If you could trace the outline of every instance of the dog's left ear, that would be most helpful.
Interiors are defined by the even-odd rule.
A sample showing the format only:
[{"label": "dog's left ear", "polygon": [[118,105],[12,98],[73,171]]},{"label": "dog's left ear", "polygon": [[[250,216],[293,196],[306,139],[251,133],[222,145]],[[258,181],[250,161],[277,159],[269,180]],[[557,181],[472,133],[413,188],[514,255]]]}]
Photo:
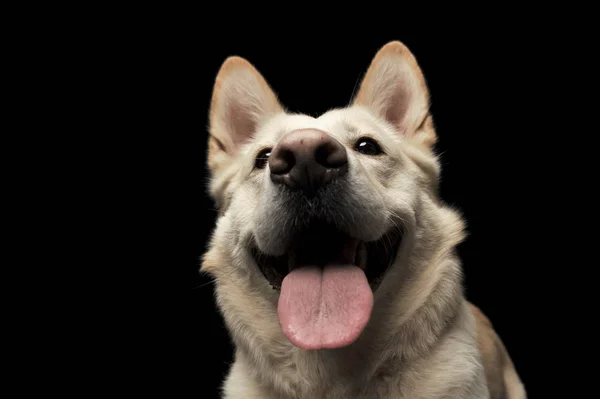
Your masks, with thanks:
[{"label": "dog's left ear", "polygon": [[422,72],[414,56],[404,44],[398,41],[392,41],[381,48],[375,56],[363,79],[353,104],[365,106],[377,115],[392,124],[397,130],[401,134],[429,149],[433,147],[437,139],[429,111],[429,92]]}]

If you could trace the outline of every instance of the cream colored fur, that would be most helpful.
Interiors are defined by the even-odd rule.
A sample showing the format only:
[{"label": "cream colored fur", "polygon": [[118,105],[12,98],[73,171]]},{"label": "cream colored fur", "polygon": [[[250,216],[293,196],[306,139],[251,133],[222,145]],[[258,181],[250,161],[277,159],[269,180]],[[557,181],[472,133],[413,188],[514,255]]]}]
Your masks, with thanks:
[{"label": "cream colored fur", "polygon": [[[436,136],[429,110],[429,95],[422,72],[410,51],[400,42],[390,42],[378,52],[366,74],[354,102],[346,108],[332,110],[317,118],[286,112],[267,83],[251,64],[239,57],[230,57],[224,63],[216,79],[210,115],[209,164],[211,175],[210,191],[221,211],[201,269],[215,277],[217,302],[235,345],[235,360],[223,385],[223,397],[228,399],[311,398],[525,398],[526,394],[507,353],[486,318],[464,299],[460,263],[454,248],[464,237],[464,226],[460,213],[443,204],[436,194],[440,167],[433,148]],[[273,147],[284,134],[302,128],[315,128],[326,132],[348,147],[349,169],[348,213],[362,221],[356,235],[365,240],[378,238],[394,224],[402,224],[404,236],[396,259],[375,293],[373,313],[367,327],[357,341],[342,349],[305,351],[292,346],[282,333],[277,316],[278,292],[269,285],[249,253],[250,244],[255,241],[261,249],[274,254],[281,250],[277,239],[285,225],[286,214],[268,177],[268,169],[253,170],[254,160],[261,148]],[[353,151],[353,143],[361,136],[371,136],[381,144],[386,156],[369,158]]]}]

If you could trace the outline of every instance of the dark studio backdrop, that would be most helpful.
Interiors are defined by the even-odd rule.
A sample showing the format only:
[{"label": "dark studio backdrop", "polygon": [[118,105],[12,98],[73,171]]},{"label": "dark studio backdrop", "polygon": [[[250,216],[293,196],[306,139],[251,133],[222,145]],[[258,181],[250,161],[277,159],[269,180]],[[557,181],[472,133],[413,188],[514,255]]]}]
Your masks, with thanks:
[{"label": "dark studio backdrop", "polygon": [[199,274],[199,259],[205,249],[216,215],[212,201],[206,195],[206,178],[205,160],[208,108],[214,79],[221,64],[228,55],[238,55],[247,58],[263,75],[288,109],[317,116],[332,107],[345,106],[377,50],[389,40],[401,40],[410,48],[423,70],[431,95],[431,109],[439,138],[437,150],[441,155],[442,169],[441,198],[461,211],[466,219],[469,236],[459,248],[465,274],[466,296],[488,315],[505,344],[532,398],[541,392],[541,381],[536,375],[537,361],[534,354],[540,351],[537,309],[540,299],[536,294],[536,278],[548,264],[539,261],[539,254],[547,244],[537,242],[535,237],[542,235],[538,206],[544,190],[532,177],[541,171],[535,153],[541,133],[534,128],[535,98],[540,95],[534,79],[537,36],[525,33],[513,34],[479,26],[476,32],[470,29],[441,31],[435,34],[390,28],[385,31],[349,32],[330,37],[288,37],[284,35],[234,34],[228,37],[206,33],[206,45],[199,46],[188,37],[182,42],[174,43],[170,53],[176,53],[194,44],[196,51],[177,59],[184,64],[188,62],[199,68],[185,66],[184,71],[193,75],[194,86],[179,89],[189,102],[178,114],[192,113],[192,120],[185,127],[185,138],[180,144],[186,165],[194,169],[185,173],[194,208],[184,216],[191,233],[187,235],[192,249],[186,264],[188,275],[187,282],[191,295],[192,343],[186,349],[186,357],[192,360],[192,385],[197,398],[215,396],[232,360],[232,347],[221,317],[214,304],[213,287],[208,277]]}]

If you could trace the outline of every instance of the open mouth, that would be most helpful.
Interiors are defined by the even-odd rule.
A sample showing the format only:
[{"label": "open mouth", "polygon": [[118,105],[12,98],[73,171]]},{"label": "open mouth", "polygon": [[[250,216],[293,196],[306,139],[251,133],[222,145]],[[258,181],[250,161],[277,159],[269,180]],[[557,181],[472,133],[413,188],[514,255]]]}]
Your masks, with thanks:
[{"label": "open mouth", "polygon": [[326,223],[314,223],[296,234],[288,251],[283,256],[270,256],[262,253],[254,247],[251,254],[265,277],[274,289],[280,289],[284,278],[293,270],[308,265],[323,268],[327,265],[333,264],[342,265],[353,265],[363,270],[371,287],[374,291],[378,286],[387,270],[395,259],[401,240],[401,232],[397,229],[393,229],[378,240],[369,242],[365,242],[355,239]]},{"label": "open mouth", "polygon": [[370,319],[373,303],[373,291],[376,290],[386,271],[395,259],[401,239],[401,232],[393,230],[375,242],[361,242],[327,224],[321,223],[314,223],[294,236],[290,247],[285,255],[277,257],[267,256],[254,249],[253,255],[262,272],[273,287],[280,290],[277,313],[284,334],[293,345],[306,350],[339,348],[352,344],[361,334]]}]

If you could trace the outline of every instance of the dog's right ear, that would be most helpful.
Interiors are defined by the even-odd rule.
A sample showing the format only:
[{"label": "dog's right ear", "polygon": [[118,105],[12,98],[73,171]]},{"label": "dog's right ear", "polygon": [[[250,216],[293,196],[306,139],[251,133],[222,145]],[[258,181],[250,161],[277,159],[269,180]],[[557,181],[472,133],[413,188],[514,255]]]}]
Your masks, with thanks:
[{"label": "dog's right ear", "polygon": [[241,146],[252,138],[261,123],[283,110],[275,94],[263,77],[246,59],[235,56],[226,59],[217,74],[213,90],[209,117],[208,165],[214,180],[231,164]]}]

